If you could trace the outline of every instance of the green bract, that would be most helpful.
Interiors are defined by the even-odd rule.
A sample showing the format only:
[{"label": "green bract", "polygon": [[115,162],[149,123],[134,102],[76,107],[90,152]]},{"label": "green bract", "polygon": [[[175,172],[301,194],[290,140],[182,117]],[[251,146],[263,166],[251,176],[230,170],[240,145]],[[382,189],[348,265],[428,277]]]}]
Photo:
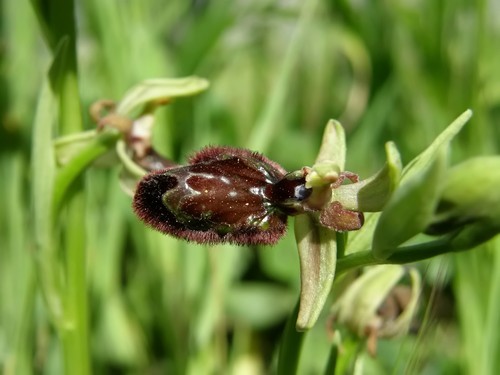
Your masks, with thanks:
[{"label": "green bract", "polygon": [[337,250],[336,233],[319,225],[315,219],[309,215],[300,215],[295,220],[295,235],[299,252],[301,279],[300,307],[296,324],[297,330],[303,330],[311,328],[318,318],[329,294],[334,279],[337,256]]},{"label": "green bract", "polygon": [[424,230],[430,221],[437,204],[440,182],[445,166],[446,154],[442,150],[433,161],[432,163],[423,166],[423,169],[409,178],[402,184],[398,188],[383,211],[379,219],[373,235],[372,250],[375,257],[379,259],[385,259],[392,254],[399,245],[416,235]]}]

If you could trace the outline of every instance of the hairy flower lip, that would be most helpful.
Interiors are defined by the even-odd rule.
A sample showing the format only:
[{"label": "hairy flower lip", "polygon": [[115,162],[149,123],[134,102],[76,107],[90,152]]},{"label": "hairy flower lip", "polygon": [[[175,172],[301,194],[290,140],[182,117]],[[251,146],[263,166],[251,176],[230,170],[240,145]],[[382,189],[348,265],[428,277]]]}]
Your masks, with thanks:
[{"label": "hairy flower lip", "polygon": [[165,191],[169,186],[165,178],[161,178],[165,171],[159,170],[151,173],[141,180],[137,188],[133,203],[133,209],[143,222],[154,229],[166,234],[179,238],[202,244],[232,243],[242,245],[274,244],[283,236],[286,230],[286,217],[279,217],[272,229],[263,231],[256,227],[252,227],[232,233],[221,234],[209,228],[205,230],[199,229],[190,229],[170,210],[163,203],[163,196]]},{"label": "hairy flower lip", "polygon": [[151,227],[161,232],[183,239],[203,244],[230,243],[241,245],[273,245],[284,235],[286,228],[287,216],[305,212],[299,205],[310,195],[310,190],[305,188],[305,180],[302,175],[293,172],[289,174],[277,163],[268,159],[262,155],[248,150],[225,146],[209,146],[194,154],[187,165],[155,171],[147,175],[138,184],[133,203],[134,210],[141,220]]}]

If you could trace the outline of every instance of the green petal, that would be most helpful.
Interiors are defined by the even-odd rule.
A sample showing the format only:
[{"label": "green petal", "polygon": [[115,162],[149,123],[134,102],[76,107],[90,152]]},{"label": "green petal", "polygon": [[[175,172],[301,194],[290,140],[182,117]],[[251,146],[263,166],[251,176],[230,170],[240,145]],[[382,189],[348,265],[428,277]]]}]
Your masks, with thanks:
[{"label": "green petal", "polygon": [[352,184],[342,185],[332,191],[332,201],[339,201],[346,209],[364,212],[374,212],[381,211],[398,185],[400,178],[402,167],[400,155],[394,143],[388,141],[386,148],[387,161],[384,167],[377,173],[373,176],[365,180]]},{"label": "green petal", "polygon": [[344,189],[348,189],[351,185],[364,184],[351,194],[351,198],[345,193],[338,193],[334,190],[334,194],[345,194],[342,198],[338,198],[346,209],[357,210],[364,212],[365,220],[362,229],[349,233],[349,240],[346,253],[352,253],[369,249],[371,245],[374,231],[377,223],[380,216],[379,212],[370,213],[370,211],[378,211],[383,208],[392,194],[399,184],[402,166],[399,152],[393,142],[388,142],[385,147],[387,160],[385,167],[373,177],[355,184],[343,185],[335,190]]}]

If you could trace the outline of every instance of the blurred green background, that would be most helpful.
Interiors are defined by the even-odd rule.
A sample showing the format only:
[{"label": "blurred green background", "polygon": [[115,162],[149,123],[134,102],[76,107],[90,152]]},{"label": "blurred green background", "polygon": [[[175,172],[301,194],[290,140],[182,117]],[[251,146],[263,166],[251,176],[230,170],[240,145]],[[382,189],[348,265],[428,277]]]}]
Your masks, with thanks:
[{"label": "blurred green background", "polygon": [[[201,95],[176,101],[159,113],[154,141],[157,148],[179,162],[204,145],[217,143],[259,150],[291,171],[313,163],[326,122],[333,117],[342,122],[348,134],[347,169],[367,178],[384,163],[384,142],[394,139],[406,163],[428,145],[440,131],[468,107],[474,109],[474,117],[453,144],[453,163],[473,155],[498,153],[500,126],[500,2],[480,0],[326,1],[128,0],[89,0],[76,3],[77,28],[78,78],[86,130],[94,127],[86,111],[94,101],[104,98],[119,100],[127,89],[145,78],[196,75],[209,79],[212,87]],[[272,371],[281,331],[298,295],[299,275],[297,253],[292,231],[274,248],[190,245],[148,230],[132,213],[130,198],[119,189],[117,168],[93,167],[85,174],[85,201],[83,234],[86,238],[87,279],[92,367],[95,373],[168,374],[265,373]],[[0,365],[7,374],[35,373],[54,374],[63,372],[61,344],[47,314],[36,274],[31,194],[32,190],[30,155],[35,106],[51,57],[30,2],[3,0],[0,20]],[[476,251],[446,256],[420,265],[425,281],[419,331],[397,341],[381,341],[377,358],[367,358],[362,373],[497,374],[500,370],[500,267],[500,241],[496,239]],[[329,349],[325,314],[306,338],[299,373],[314,374],[324,370]]]}]

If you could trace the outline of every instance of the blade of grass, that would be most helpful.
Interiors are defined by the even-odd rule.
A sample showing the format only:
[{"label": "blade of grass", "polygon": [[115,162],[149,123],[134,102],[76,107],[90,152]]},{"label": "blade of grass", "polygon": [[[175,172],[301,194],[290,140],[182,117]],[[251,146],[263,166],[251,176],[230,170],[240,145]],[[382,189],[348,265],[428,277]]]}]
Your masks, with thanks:
[{"label": "blade of grass", "polygon": [[[86,284],[85,221],[84,216],[85,200],[82,189],[82,179],[73,185],[73,193],[68,201],[68,209],[63,234],[65,250],[63,268],[65,279],[65,288],[60,295],[62,302],[63,323],[58,326],[63,349],[65,372],[73,374],[90,374],[90,360],[88,342]],[[52,116],[57,119],[59,131],[63,134],[83,131],[82,115],[77,78],[76,39],[74,7],[74,1],[56,0],[49,1],[33,0],[33,6],[45,35],[47,43],[57,57],[49,72],[51,88],[59,103],[58,113]],[[48,202],[46,209],[48,217],[45,228],[47,235],[54,233],[57,213],[53,210],[55,170],[52,137],[52,129],[45,134],[43,147],[47,154],[46,163],[52,167],[50,176],[46,180],[51,184],[50,199],[46,196],[37,198]],[[49,264],[54,268],[58,251],[54,248]],[[46,274],[48,270],[42,270],[42,274]],[[50,246],[55,246],[54,240]]]},{"label": "blade of grass", "polygon": [[306,30],[313,21],[314,10],[317,8],[318,0],[308,0],[303,2],[298,22],[292,36],[288,47],[275,84],[266,105],[252,131],[247,146],[249,149],[265,152],[269,146],[273,137],[280,128],[280,115],[285,111],[286,99],[287,94],[291,85],[293,71],[299,57],[301,50],[306,42],[305,39]]},{"label": "blade of grass", "polygon": [[33,127],[32,160],[32,202],[35,246],[39,278],[49,314],[56,325],[61,324],[63,316],[61,294],[61,281],[59,277],[56,250],[54,246],[53,231],[52,200],[54,187],[55,165],[52,143],[52,134],[57,118],[57,102],[47,80],[42,88],[40,95]]},{"label": "blade of grass", "polygon": [[6,220],[1,220],[6,235],[1,239],[0,248],[3,250],[0,255],[0,293],[4,302],[0,307],[0,319],[10,324],[0,324],[5,334],[5,340],[13,344],[6,349],[4,365],[5,373],[14,374],[29,374],[33,365],[32,355],[33,349],[32,322],[32,314],[35,302],[36,290],[36,278],[33,259],[30,254],[28,246],[31,240],[26,234],[24,230],[29,215],[25,209],[25,203],[23,188],[23,177],[25,169],[25,163],[23,155],[19,151],[8,162],[0,161],[0,170],[2,183],[0,187],[0,196],[5,197],[4,211]]}]

